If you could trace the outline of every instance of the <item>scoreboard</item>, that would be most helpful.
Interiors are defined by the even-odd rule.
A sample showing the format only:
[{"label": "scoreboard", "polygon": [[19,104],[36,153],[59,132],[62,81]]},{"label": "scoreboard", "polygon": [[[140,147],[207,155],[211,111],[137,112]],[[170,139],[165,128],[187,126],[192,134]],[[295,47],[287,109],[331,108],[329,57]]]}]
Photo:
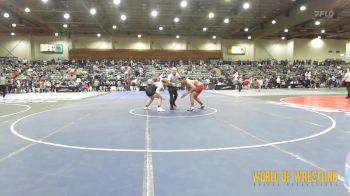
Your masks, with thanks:
[{"label": "scoreboard", "polygon": [[53,53],[62,54],[63,52],[63,44],[40,44],[40,52],[49,53]]}]

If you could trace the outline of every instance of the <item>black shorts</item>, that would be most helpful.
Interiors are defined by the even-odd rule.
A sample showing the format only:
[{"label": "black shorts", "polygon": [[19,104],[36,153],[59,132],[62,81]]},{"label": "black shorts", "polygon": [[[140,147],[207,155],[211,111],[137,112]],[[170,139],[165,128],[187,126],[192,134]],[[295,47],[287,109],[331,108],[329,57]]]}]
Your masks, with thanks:
[{"label": "black shorts", "polygon": [[156,90],[152,88],[146,88],[145,91],[146,91],[146,95],[150,97],[152,97],[155,93],[156,95]]}]

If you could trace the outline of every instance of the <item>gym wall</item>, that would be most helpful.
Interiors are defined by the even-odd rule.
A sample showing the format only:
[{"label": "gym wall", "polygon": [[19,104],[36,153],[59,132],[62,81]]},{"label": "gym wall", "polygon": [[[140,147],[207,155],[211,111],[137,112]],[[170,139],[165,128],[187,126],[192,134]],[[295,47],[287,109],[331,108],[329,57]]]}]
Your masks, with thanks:
[{"label": "gym wall", "polygon": [[[0,56],[14,56],[27,59],[50,59],[54,58],[69,59],[69,50],[74,49],[121,49],[144,50],[199,50],[210,51],[221,50],[223,55],[223,60],[260,60],[270,58],[281,60],[286,59],[290,60],[297,59],[306,59],[323,60],[329,58],[339,58],[350,61],[350,47],[349,40],[342,40],[324,39],[320,40],[300,39],[295,39],[283,41],[279,39],[259,40],[229,39],[219,39],[214,40],[208,37],[186,37],[178,39],[174,37],[143,37],[139,39],[133,36],[115,37],[102,36],[101,38],[84,36],[76,36],[69,38],[62,36],[57,37],[51,36],[41,36],[19,35],[14,36],[4,35],[0,35]],[[64,50],[63,54],[50,54],[40,52],[40,44],[63,44]],[[231,46],[239,46],[245,49],[245,54],[241,55],[232,55],[227,53],[227,48]],[[344,57],[340,57],[340,54],[344,54]]]}]

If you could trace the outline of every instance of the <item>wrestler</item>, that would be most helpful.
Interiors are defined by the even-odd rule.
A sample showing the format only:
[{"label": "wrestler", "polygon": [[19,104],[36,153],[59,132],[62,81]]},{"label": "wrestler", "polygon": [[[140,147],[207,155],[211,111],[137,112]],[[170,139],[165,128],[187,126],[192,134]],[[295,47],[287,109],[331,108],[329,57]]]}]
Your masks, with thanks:
[{"label": "wrestler", "polygon": [[189,110],[187,111],[195,111],[194,106],[194,101],[197,101],[200,105],[200,109],[204,109],[205,106],[204,105],[200,100],[198,97],[204,88],[204,84],[200,82],[197,80],[190,80],[185,77],[181,77],[181,84],[186,87],[187,91],[186,93],[182,95],[182,99],[183,98],[188,95],[190,95],[190,101],[191,105]]}]

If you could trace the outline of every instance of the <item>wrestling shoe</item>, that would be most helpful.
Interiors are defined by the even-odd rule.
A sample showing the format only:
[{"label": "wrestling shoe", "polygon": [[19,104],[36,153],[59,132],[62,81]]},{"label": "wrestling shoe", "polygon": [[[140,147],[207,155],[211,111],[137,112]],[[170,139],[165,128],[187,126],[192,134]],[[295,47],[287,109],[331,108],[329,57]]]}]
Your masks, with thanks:
[{"label": "wrestling shoe", "polygon": [[196,108],[192,107],[186,111],[191,111],[192,112],[196,110],[194,109]]},{"label": "wrestling shoe", "polygon": [[163,108],[159,107],[158,106],[157,112],[164,112],[165,110]]},{"label": "wrestling shoe", "polygon": [[144,106],[144,110],[150,110],[151,108],[146,106],[145,108]]},{"label": "wrestling shoe", "polygon": [[205,105],[203,104],[198,108],[200,109],[204,109],[205,107]]}]

